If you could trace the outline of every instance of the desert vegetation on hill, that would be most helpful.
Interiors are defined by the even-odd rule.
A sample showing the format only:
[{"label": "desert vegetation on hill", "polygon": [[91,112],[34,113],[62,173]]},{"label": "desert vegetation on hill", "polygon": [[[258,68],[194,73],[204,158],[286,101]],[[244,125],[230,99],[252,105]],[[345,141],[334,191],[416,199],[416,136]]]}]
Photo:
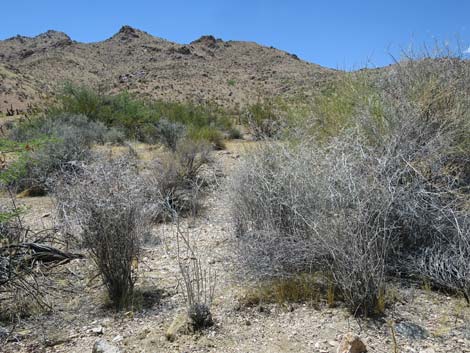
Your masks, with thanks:
[{"label": "desert vegetation on hill", "polygon": [[223,109],[215,105],[205,104],[178,103],[161,101],[147,102],[124,93],[114,96],[101,94],[89,88],[66,85],[60,95],[58,104],[48,109],[51,115],[58,115],[62,113],[75,114],[81,114],[87,116],[90,120],[102,123],[109,127],[113,127],[124,133],[127,138],[150,143],[163,142],[171,148],[175,148],[175,140],[185,134],[196,140],[206,139],[217,147],[222,147],[222,132],[228,131],[232,125],[232,120],[229,114]]},{"label": "desert vegetation on hill", "polygon": [[107,94],[115,94],[126,90],[144,99],[197,103],[214,102],[227,108],[235,108],[248,102],[253,103],[260,97],[290,96],[306,90],[310,91],[335,75],[335,71],[303,61],[293,55],[271,47],[265,47],[252,42],[226,41],[206,35],[187,44],[174,43],[128,26],[124,26],[109,39],[94,43],[77,43],[63,32],[48,31],[35,37],[16,36],[0,42],[0,77],[2,81],[0,88],[0,114],[8,109],[25,111],[30,103],[42,105],[48,98],[53,97],[59,87],[66,81],[97,88]]}]

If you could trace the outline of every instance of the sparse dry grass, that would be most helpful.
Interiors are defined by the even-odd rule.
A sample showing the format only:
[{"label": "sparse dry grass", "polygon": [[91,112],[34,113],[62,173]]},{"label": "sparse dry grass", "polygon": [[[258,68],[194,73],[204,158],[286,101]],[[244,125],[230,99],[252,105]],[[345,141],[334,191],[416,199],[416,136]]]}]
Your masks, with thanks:
[{"label": "sparse dry grass", "polygon": [[286,278],[276,279],[268,281],[264,281],[251,285],[243,290],[239,296],[239,300],[242,305],[249,306],[255,306],[263,304],[267,304],[276,303],[282,305],[289,303],[299,303],[304,302],[317,306],[322,303],[330,305],[334,305],[334,289],[325,279],[321,274],[304,274]]}]

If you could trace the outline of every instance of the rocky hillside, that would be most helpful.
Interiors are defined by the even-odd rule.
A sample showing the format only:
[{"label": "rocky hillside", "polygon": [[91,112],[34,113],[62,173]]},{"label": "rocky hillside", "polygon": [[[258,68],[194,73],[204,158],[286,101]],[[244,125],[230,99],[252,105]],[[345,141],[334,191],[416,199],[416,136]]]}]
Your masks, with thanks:
[{"label": "rocky hillside", "polygon": [[176,44],[125,25],[114,36],[101,42],[89,43],[76,42],[63,32],[49,31],[34,37],[15,36],[0,42],[0,109],[4,114],[7,108],[24,109],[32,102],[37,102],[52,94],[58,86],[66,81],[94,86],[110,93],[127,90],[145,97],[201,102],[212,101],[231,107],[252,102],[259,97],[308,93],[335,75],[335,71],[300,60],[296,55],[272,48],[262,46],[252,42],[226,41],[209,36],[204,36],[188,44]]}]

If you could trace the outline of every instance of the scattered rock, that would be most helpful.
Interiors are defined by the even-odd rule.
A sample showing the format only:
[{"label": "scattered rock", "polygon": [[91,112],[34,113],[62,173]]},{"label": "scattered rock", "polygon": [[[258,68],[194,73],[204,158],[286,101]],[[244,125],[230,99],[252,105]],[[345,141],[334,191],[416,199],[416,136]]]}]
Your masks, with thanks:
[{"label": "scattered rock", "polygon": [[44,342],[43,341],[45,347],[53,347],[67,343],[71,341],[74,337],[72,336],[67,336],[65,332],[57,331],[58,332],[53,332],[49,334],[45,337]]},{"label": "scattered rock", "polygon": [[360,338],[360,337],[351,333],[347,333],[347,334],[343,336],[342,340],[339,346],[338,345],[337,353],[363,353],[367,352],[367,349],[365,345]]},{"label": "scattered rock", "polygon": [[98,335],[100,335],[104,333],[104,330],[102,326],[98,326],[93,328],[89,331],[92,333]]},{"label": "scattered rock", "polygon": [[119,335],[118,335],[114,337],[112,341],[115,342],[119,342],[123,340],[123,336]]},{"label": "scattered rock", "polygon": [[4,340],[9,335],[9,331],[6,329],[0,326],[0,341]]},{"label": "scattered rock", "polygon": [[121,353],[121,350],[117,347],[110,344],[110,343],[103,339],[98,339],[95,343],[93,347],[92,353]]},{"label": "scattered rock", "polygon": [[414,323],[405,321],[403,321],[396,324],[395,329],[397,333],[405,337],[412,339],[423,339],[428,338],[429,334],[426,329]]},{"label": "scattered rock", "polygon": [[470,326],[466,325],[462,326],[457,330],[461,332],[464,338],[469,339],[470,339]]},{"label": "scattered rock", "polygon": [[180,47],[175,50],[176,52],[184,55],[188,55],[191,54],[191,48],[185,45],[181,47]]},{"label": "scattered rock", "polygon": [[327,343],[332,347],[336,347],[337,346],[337,342],[333,340],[329,340]]}]

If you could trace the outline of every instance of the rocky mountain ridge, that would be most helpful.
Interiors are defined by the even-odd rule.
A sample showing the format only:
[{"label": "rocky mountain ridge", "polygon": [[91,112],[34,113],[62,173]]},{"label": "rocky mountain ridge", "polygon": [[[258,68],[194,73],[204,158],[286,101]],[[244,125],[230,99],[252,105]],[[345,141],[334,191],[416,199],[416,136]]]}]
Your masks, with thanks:
[{"label": "rocky mountain ridge", "polygon": [[229,107],[235,107],[253,102],[262,97],[307,94],[336,75],[336,71],[300,60],[297,56],[271,47],[262,46],[253,42],[227,41],[206,35],[187,44],[174,43],[128,26],[123,26],[115,35],[103,41],[91,43],[76,42],[65,33],[50,30],[35,37],[16,36],[0,42],[0,110],[4,112],[8,108],[25,109],[29,104],[39,102],[52,95],[65,82],[95,87],[107,93],[115,93],[125,90],[147,98],[177,101],[212,102]]}]

